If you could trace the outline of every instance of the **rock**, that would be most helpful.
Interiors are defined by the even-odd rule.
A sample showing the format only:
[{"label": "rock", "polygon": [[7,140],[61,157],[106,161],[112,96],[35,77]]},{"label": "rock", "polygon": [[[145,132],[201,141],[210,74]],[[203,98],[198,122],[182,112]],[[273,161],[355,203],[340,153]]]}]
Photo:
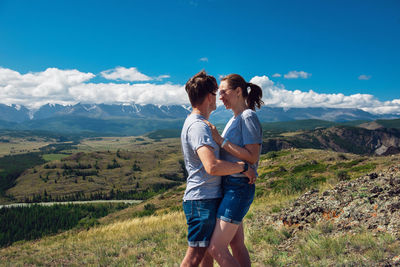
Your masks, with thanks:
[{"label": "rock", "polygon": [[[313,189],[299,197],[294,203],[292,207],[282,210],[277,218],[281,218],[283,224],[288,225],[302,229],[306,229],[310,225],[328,220],[332,222],[337,231],[349,231],[356,227],[362,227],[382,231],[387,231],[400,239],[400,165],[388,169],[379,173],[371,173],[367,175],[351,181],[343,181],[337,184],[333,189],[327,190],[320,195],[318,189]],[[393,186],[388,183],[392,181]]]},{"label": "rock", "polygon": [[378,193],[383,191],[383,189],[378,186],[373,187],[370,191],[372,193]]},{"label": "rock", "polygon": [[323,194],[323,196],[329,196],[330,194],[330,192],[329,191],[325,191]]},{"label": "rock", "polygon": [[370,179],[374,179],[378,178],[378,175],[376,173],[373,173],[369,174],[369,176]]}]

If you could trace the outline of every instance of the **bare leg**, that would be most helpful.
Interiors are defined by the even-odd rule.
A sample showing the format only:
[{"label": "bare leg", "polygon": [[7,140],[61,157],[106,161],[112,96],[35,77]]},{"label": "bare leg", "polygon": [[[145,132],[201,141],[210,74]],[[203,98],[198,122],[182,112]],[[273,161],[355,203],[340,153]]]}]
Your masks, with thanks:
[{"label": "bare leg", "polygon": [[200,267],[213,267],[214,260],[211,255],[207,251],[204,256],[201,262],[200,263]]},{"label": "bare leg", "polygon": [[244,243],[244,232],[243,223],[241,223],[235,235],[230,243],[232,250],[233,257],[238,261],[241,267],[250,267],[251,263],[248,251]]},{"label": "bare leg", "polygon": [[207,249],[208,248],[198,247],[188,247],[186,254],[181,264],[181,267],[196,267],[199,265],[203,258]]},{"label": "bare leg", "polygon": [[234,266],[240,267],[238,262],[231,254],[228,248],[229,244],[235,235],[239,225],[234,224],[230,223],[218,219],[211,239],[210,245],[208,250],[211,255],[218,263],[222,267],[228,266],[229,267],[236,267]]}]

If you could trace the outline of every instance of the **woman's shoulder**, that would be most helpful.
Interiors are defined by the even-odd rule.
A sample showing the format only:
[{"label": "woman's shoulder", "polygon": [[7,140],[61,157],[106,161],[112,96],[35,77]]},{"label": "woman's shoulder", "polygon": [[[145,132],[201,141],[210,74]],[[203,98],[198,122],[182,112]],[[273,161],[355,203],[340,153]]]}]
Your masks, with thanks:
[{"label": "woman's shoulder", "polygon": [[252,118],[257,118],[256,112],[250,109],[247,109],[243,111],[241,115],[241,116],[243,119]]}]

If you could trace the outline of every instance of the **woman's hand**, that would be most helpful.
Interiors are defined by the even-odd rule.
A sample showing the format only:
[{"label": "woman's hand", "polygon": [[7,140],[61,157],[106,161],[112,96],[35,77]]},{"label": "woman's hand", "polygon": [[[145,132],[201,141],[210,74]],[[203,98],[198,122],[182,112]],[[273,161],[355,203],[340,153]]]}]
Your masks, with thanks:
[{"label": "woman's hand", "polygon": [[256,180],[257,177],[256,174],[255,170],[251,167],[249,167],[247,171],[242,174],[246,175],[249,180],[249,184],[254,184]]},{"label": "woman's hand", "polygon": [[219,133],[216,127],[208,121],[206,120],[203,121],[210,127],[212,134],[212,136],[215,142],[220,146],[221,146],[221,145],[224,140],[224,139]]}]

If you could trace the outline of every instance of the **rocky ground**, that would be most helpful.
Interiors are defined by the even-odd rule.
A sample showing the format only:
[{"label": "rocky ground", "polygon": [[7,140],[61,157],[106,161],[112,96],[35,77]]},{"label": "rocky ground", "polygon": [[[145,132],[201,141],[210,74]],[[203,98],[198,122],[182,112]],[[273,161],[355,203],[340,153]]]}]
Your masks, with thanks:
[{"label": "rocky ground", "polygon": [[[288,239],[282,246],[283,249],[290,250],[291,243],[294,243],[298,232],[305,230],[318,223],[325,222],[331,223],[336,233],[341,232],[351,233],[351,232],[361,228],[367,229],[373,232],[384,232],[389,233],[400,241],[400,165],[396,165],[384,171],[377,173],[372,173],[354,180],[340,182],[332,189],[322,192],[314,189],[306,193],[299,198],[288,208],[276,214],[272,218],[273,224],[277,225],[286,226],[292,233],[292,238]],[[386,262],[390,265],[400,265],[400,257],[395,255],[395,257]]]}]

